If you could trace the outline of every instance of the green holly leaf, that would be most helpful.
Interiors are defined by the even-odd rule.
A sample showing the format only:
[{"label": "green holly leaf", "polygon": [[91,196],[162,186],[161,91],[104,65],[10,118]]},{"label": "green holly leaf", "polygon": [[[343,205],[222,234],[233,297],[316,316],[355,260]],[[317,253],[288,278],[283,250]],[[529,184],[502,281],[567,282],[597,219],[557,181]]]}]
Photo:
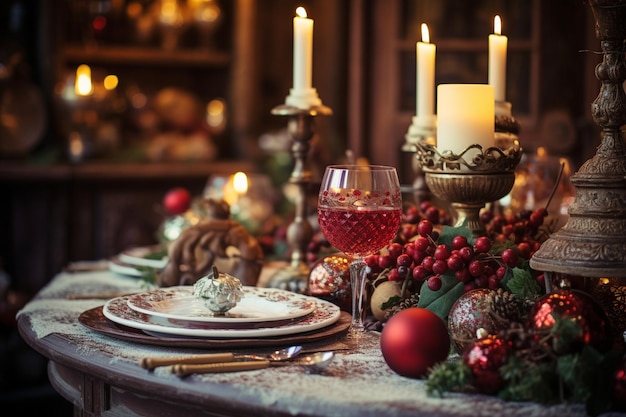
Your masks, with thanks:
[{"label": "green holly leaf", "polygon": [[510,292],[520,298],[532,298],[539,294],[541,290],[541,288],[532,274],[530,270],[517,267],[511,269],[512,274],[507,274],[502,281],[501,285]]},{"label": "green holly leaf", "polygon": [[399,304],[402,300],[400,296],[395,295],[391,297],[386,301],[387,302],[382,303],[381,310],[386,310],[394,306]]},{"label": "green holly leaf", "polygon": [[433,291],[428,288],[427,281],[424,281],[421,287],[418,307],[427,308],[444,320],[446,320],[452,306],[456,301],[464,292],[463,284],[456,279],[453,275],[446,273],[441,276],[442,282],[442,286],[438,291]]},{"label": "green holly leaf", "polygon": [[453,238],[459,235],[463,236],[467,238],[468,242],[474,242],[473,232],[467,227],[455,227],[444,225],[439,237],[436,243],[445,244],[452,247],[452,242]]}]

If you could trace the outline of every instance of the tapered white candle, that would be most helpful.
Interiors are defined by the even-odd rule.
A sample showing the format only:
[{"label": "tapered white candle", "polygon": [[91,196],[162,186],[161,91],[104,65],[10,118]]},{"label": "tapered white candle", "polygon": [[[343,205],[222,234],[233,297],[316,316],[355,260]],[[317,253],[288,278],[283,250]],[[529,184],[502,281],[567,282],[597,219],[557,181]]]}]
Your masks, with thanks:
[{"label": "tapered white candle", "polygon": [[494,130],[495,118],[494,107],[495,107],[493,86],[485,84],[442,84],[437,87],[437,148],[440,152],[451,151],[458,155],[470,146],[476,144],[481,145],[483,149],[493,146],[495,134]]},{"label": "tapered white candle", "polygon": [[312,52],[313,30],[313,20],[308,18],[306,10],[302,7],[297,7],[296,12],[297,16],[293,20],[293,89],[297,91],[311,88],[312,84]]},{"label": "tapered white candle", "polygon": [[434,114],[435,73],[435,65],[436,45],[431,43],[429,33],[428,26],[424,23],[421,24],[421,33],[422,41],[416,43],[416,84],[417,88],[416,107],[416,116],[428,116]]},{"label": "tapered white candle", "polygon": [[496,101],[505,101],[506,89],[506,69],[507,51],[508,37],[501,35],[501,27],[502,25],[500,16],[496,15],[494,19],[494,34],[489,34],[489,66],[488,83],[494,87],[494,95]]}]

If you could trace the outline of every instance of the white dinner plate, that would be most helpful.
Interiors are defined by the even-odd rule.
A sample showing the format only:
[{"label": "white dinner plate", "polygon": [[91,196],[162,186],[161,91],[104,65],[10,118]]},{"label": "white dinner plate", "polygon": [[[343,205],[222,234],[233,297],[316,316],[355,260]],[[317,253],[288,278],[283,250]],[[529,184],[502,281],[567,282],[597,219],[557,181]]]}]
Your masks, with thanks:
[{"label": "white dinner plate", "polygon": [[294,322],[270,327],[236,329],[212,328],[203,328],[202,324],[211,326],[211,323],[198,323],[200,328],[177,325],[175,320],[137,312],[128,306],[128,296],[114,298],[106,302],[102,310],[104,316],[115,323],[144,331],[149,334],[157,334],[207,338],[233,338],[256,337],[269,337],[302,333],[321,329],[337,322],[341,313],[339,307],[325,300],[316,299],[316,307],[314,311],[301,319]]},{"label": "white dinner plate", "polygon": [[133,265],[127,264],[123,262],[117,257],[112,257],[114,258],[109,259],[108,265],[109,271],[122,275],[136,277],[142,277],[142,271],[137,267]]},{"label": "white dinner plate", "polygon": [[179,324],[187,323],[191,326],[197,322],[233,324],[244,323],[269,323],[290,320],[306,316],[316,309],[316,298],[281,289],[250,286],[243,286],[244,295],[234,308],[223,314],[217,315],[206,307],[202,300],[193,295],[193,286],[174,286],[174,287],[160,288],[129,296],[128,303],[130,308],[144,314],[176,320]]},{"label": "white dinner plate", "polygon": [[132,248],[122,251],[118,256],[120,261],[128,265],[152,267],[153,268],[162,269],[167,265],[168,259],[167,254],[157,259],[150,256],[159,253],[164,253],[163,248],[159,245],[152,245],[150,246],[145,246]]}]

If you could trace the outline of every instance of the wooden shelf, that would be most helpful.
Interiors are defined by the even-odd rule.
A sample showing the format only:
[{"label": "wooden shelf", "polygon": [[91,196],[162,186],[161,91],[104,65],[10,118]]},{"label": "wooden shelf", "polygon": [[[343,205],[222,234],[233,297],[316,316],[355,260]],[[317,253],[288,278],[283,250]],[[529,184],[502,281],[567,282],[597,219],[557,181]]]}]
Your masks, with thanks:
[{"label": "wooden shelf", "polygon": [[76,165],[66,164],[40,165],[4,161],[0,166],[0,182],[37,182],[46,183],[58,181],[75,180],[83,181],[94,180],[100,181],[109,180],[150,180],[175,179],[189,179],[206,178],[211,175],[229,175],[239,171],[248,172],[254,172],[254,167],[251,163],[243,161],[176,162],[166,163],[126,163],[104,162],[90,162]]},{"label": "wooden shelf", "polygon": [[225,52],[196,49],[169,51],[157,48],[129,47],[114,47],[88,48],[69,45],[63,48],[63,55],[66,62],[77,64],[85,63],[92,64],[141,65],[168,67],[226,67],[230,62],[230,55]]}]

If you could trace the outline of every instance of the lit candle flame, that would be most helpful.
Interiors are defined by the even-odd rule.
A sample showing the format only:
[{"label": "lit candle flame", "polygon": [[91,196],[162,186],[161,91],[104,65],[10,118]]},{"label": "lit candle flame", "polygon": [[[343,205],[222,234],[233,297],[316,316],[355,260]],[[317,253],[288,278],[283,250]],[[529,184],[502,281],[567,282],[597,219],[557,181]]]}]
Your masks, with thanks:
[{"label": "lit candle flame", "polygon": [[233,180],[233,186],[236,192],[241,195],[246,193],[248,188],[248,180],[246,174],[242,172],[238,172],[234,175]]},{"label": "lit candle flame", "polygon": [[422,23],[421,26],[421,32],[422,42],[426,43],[430,43],[430,40],[428,26],[424,23]]},{"label": "lit candle flame", "polygon": [[87,65],[83,64],[78,67],[76,71],[75,90],[76,95],[85,96],[92,94],[93,88],[91,78],[91,68]]},{"label": "lit candle flame", "polygon": [[499,15],[496,15],[494,18],[494,33],[497,35],[501,35],[501,25],[502,27],[501,19]]},{"label": "lit candle flame", "polygon": [[305,8],[301,6],[299,6],[298,8],[297,6],[296,12],[297,16],[303,18],[307,18],[307,13]]}]

